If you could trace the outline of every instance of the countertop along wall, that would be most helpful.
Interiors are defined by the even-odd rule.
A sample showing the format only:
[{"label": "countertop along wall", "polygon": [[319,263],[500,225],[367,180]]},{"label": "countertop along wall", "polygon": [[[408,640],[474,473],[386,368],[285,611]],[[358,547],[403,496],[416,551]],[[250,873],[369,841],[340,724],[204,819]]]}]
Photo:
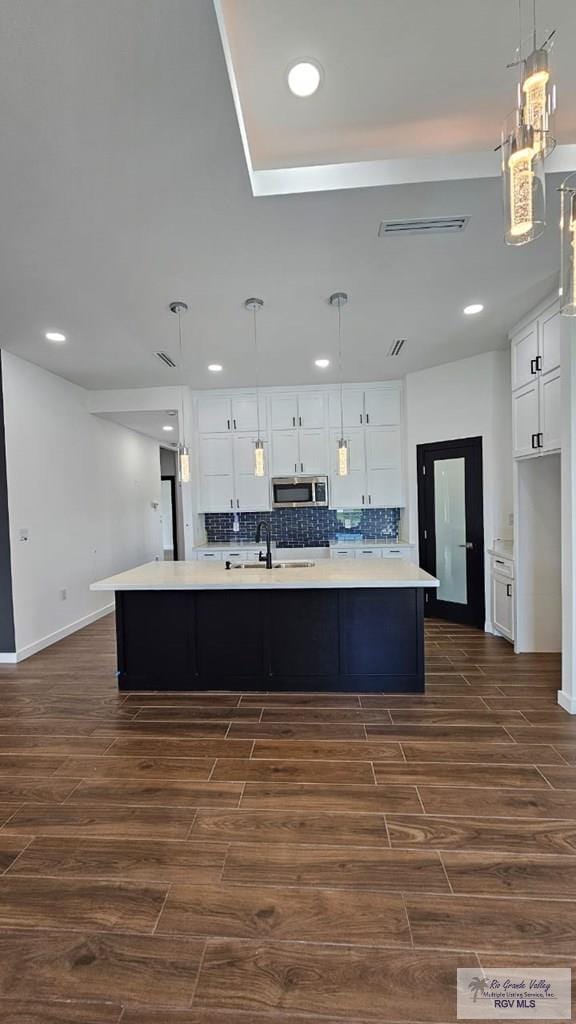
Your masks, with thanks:
[{"label": "countertop along wall", "polygon": [[[409,540],[418,546],[416,447],[420,444],[477,436],[482,436],[483,456],[484,538],[486,548],[490,548],[496,538],[511,539],[513,530],[509,520],[513,508],[512,473],[510,353],[508,349],[483,354],[407,375],[405,391]],[[485,561],[486,625],[491,625],[490,580],[488,559]]]},{"label": "countertop along wall", "polygon": [[[89,413],[87,391],[6,352],[2,352],[9,516],[17,658],[23,658],[99,617],[111,608],[107,595],[91,593],[88,587],[95,579],[162,557],[160,509],[151,504],[160,501],[159,443]],[[29,540],[20,540],[21,531],[27,531]]]}]

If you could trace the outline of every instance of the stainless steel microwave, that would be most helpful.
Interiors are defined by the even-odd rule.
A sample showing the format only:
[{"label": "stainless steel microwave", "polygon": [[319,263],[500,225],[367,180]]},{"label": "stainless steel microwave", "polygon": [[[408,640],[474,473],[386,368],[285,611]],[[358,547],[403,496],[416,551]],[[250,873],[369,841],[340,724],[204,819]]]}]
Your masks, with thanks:
[{"label": "stainless steel microwave", "polygon": [[326,476],[295,476],[291,477],[272,478],[272,508],[328,507],[328,480]]}]

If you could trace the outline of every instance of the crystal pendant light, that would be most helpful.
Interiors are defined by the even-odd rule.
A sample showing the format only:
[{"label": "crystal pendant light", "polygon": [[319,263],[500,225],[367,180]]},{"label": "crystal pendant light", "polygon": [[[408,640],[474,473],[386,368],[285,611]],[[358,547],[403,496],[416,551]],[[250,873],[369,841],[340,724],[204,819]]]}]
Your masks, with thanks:
[{"label": "crystal pendant light", "polygon": [[181,436],[178,451],[179,478],[181,483],[189,483],[191,478],[190,471],[190,455],[189,448],[186,443],[185,409],[184,388],[184,374],[181,318],[188,310],[188,306],[185,302],[179,301],[173,301],[169,307],[170,311],[178,316],[178,331],[180,374],[180,402]]},{"label": "crystal pendant light", "polygon": [[264,444],[261,438],[260,427],[260,402],[259,379],[259,360],[257,326],[257,314],[262,308],[264,304],[262,298],[252,297],[244,301],[244,308],[253,314],[253,331],[256,389],[257,413],[257,438],[254,444],[254,475],[257,477],[264,477],[266,473]]},{"label": "crystal pendant light", "polygon": [[337,472],[339,476],[347,476],[349,472],[349,454],[348,443],[344,436],[343,389],[342,329],[342,319],[341,312],[342,308],[348,301],[348,295],[344,292],[336,292],[331,295],[329,299],[330,304],[338,309],[338,341],[339,363],[340,389],[340,436],[338,443]]},{"label": "crystal pendant light", "polygon": [[534,148],[536,152],[542,151],[544,156],[550,155],[555,146],[551,121],[556,106],[556,94],[550,78],[549,61],[549,49],[555,34],[554,29],[540,47],[537,43],[536,0],[532,1],[532,50],[526,59],[522,60],[521,0],[519,0],[520,34],[519,64],[522,70],[519,91],[519,104],[523,123],[533,130]]},{"label": "crystal pendant light", "polygon": [[534,129],[522,121],[521,111],[517,110],[511,115],[503,127],[501,146],[505,220],[505,242],[510,245],[523,245],[535,239],[543,232],[546,223],[545,198],[544,151],[536,145]]},{"label": "crystal pendant light", "polygon": [[564,181],[560,189],[562,197],[561,232],[561,303],[560,312],[566,316],[576,316],[576,172],[572,172]]}]

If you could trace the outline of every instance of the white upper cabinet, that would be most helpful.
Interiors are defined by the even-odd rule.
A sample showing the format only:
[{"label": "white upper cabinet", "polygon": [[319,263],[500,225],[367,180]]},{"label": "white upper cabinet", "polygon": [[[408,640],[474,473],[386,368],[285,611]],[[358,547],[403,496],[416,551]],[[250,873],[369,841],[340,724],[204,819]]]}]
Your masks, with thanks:
[{"label": "white upper cabinet", "polygon": [[[206,395],[198,398],[198,429],[201,434],[211,433],[258,430],[258,409],[256,396],[237,396],[231,397]],[[262,430],[266,428],[265,405],[261,400],[260,405],[260,426]]]},{"label": "white upper cabinet", "polygon": [[399,468],[401,461],[401,451],[400,428],[396,426],[390,427],[369,427],[366,431],[366,464],[368,470],[376,469]]},{"label": "white upper cabinet", "polygon": [[199,449],[199,464],[201,476],[212,475],[225,475],[232,476],[234,471],[232,438],[228,436],[207,435],[200,438]]},{"label": "white upper cabinet", "polygon": [[513,453],[515,458],[533,457],[561,450],[562,441],[561,420],[561,317],[557,300],[529,323],[511,336],[513,432]]},{"label": "white upper cabinet", "polygon": [[558,308],[554,308],[547,311],[540,319],[540,352],[541,360],[540,369],[543,375],[560,368],[560,337],[561,315]]},{"label": "white upper cabinet", "polygon": [[301,429],[299,437],[300,450],[299,455],[299,472],[308,475],[328,475],[328,461],[326,447],[326,433],[324,429],[313,430]]},{"label": "white upper cabinet", "polygon": [[538,346],[538,321],[534,322],[512,337],[512,389],[515,390],[524,386],[534,380],[537,373],[537,362],[539,353]]},{"label": "white upper cabinet", "polygon": [[270,399],[270,414],[272,430],[284,430],[292,428],[323,428],[325,424],[325,392],[304,392],[300,394],[285,394],[273,395]]},{"label": "white upper cabinet", "polygon": [[349,455],[349,471],[347,475],[342,477],[338,475],[338,443],[340,436],[340,432],[334,430],[330,432],[329,439],[330,451],[329,455],[330,465],[330,478],[329,503],[332,508],[347,509],[360,509],[366,504],[366,474],[364,436],[363,428],[352,428],[347,433],[346,439],[348,443]]},{"label": "white upper cabinet", "polygon": [[[364,390],[349,390],[343,389],[342,396],[343,424],[344,428],[354,428],[362,425],[364,421]],[[341,422],[340,399],[340,391],[330,392],[329,399],[329,424],[332,429],[339,429]]]},{"label": "white upper cabinet", "polygon": [[292,476],[299,473],[299,449],[298,430],[272,430],[272,448],[270,474],[273,477]]},{"label": "white upper cabinet", "polygon": [[[257,438],[257,433],[242,435],[238,434],[233,437],[235,478],[234,497],[234,508],[238,511],[258,511],[270,509],[269,480],[268,476],[258,478],[254,474],[254,445]],[[269,445],[267,439],[263,439],[266,463],[269,456]]]},{"label": "white upper cabinet", "polygon": [[398,389],[372,389],[366,391],[364,396],[365,424],[371,426],[399,425],[401,416],[400,399],[400,393]]}]

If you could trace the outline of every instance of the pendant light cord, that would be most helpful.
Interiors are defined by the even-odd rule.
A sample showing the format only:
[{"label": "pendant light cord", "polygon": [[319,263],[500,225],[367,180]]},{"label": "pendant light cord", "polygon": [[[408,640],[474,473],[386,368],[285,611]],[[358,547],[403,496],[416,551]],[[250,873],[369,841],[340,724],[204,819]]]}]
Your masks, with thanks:
[{"label": "pendant light cord", "polygon": [[179,307],[178,312],[178,327],[179,345],[180,371],[180,383],[181,393],[180,398],[182,422],[182,432],[181,447],[186,447],[185,414],[184,391],[184,370],[183,347],[182,338],[181,319],[182,311]]},{"label": "pendant light cord", "polygon": [[341,427],[340,436],[342,440],[344,435],[343,426],[343,363],[342,340],[342,313],[341,315],[342,300],[338,299],[338,334],[339,356],[340,395],[340,421]]}]

